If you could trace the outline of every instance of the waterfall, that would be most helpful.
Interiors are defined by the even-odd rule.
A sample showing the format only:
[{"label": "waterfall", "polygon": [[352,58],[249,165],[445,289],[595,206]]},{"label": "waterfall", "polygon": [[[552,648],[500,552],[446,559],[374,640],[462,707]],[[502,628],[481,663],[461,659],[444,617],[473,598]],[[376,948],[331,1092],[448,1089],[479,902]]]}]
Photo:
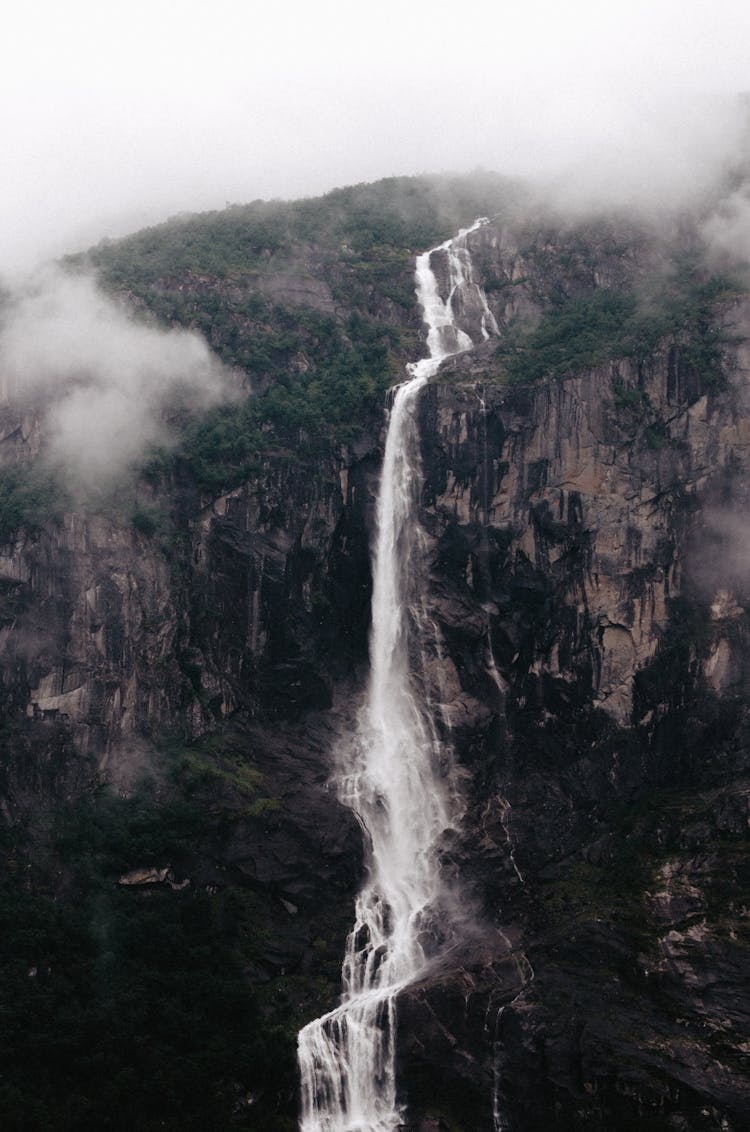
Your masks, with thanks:
[{"label": "waterfall", "polygon": [[[356,813],[368,838],[367,878],[355,904],[355,923],[347,941],[342,973],[341,1005],[303,1028],[298,1039],[302,1113],[300,1132],[395,1132],[404,1116],[397,1099],[395,1072],[396,999],[400,991],[421,976],[445,944],[449,895],[439,872],[438,851],[441,838],[459,817],[456,799],[441,767],[443,752],[414,659],[424,654],[425,619],[420,601],[422,541],[417,515],[421,478],[416,410],[420,391],[445,358],[471,348],[473,339],[457,324],[459,318],[472,316],[483,338],[497,329],[481,289],[474,280],[465,236],[487,221],[482,218],[453,238],[416,258],[416,289],[427,330],[428,357],[409,365],[410,378],[395,389],[390,415],[377,508],[377,540],[374,557],[370,677],[366,699],[355,732],[339,750],[338,790],[341,801]],[[443,300],[431,261],[439,252],[447,258],[448,295]]]}]

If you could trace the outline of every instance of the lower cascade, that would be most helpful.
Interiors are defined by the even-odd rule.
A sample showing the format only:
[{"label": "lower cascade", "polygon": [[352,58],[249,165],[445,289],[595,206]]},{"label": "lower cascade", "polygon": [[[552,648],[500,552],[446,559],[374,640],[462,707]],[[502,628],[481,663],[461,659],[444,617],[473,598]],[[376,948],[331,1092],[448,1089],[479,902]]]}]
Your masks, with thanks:
[{"label": "lower cascade", "polygon": [[[457,323],[463,311],[471,311],[484,339],[498,330],[480,287],[474,280],[466,236],[485,222],[482,218],[453,238],[419,256],[415,265],[417,294],[428,330],[428,357],[409,365],[410,378],[394,390],[377,507],[377,541],[374,556],[370,677],[366,698],[353,734],[340,746],[336,781],[340,799],[357,814],[367,838],[367,878],[355,904],[355,923],[349,935],[342,970],[342,997],[338,1007],[307,1025],[298,1036],[298,1055],[301,1083],[301,1132],[395,1132],[405,1117],[397,1098],[395,1066],[396,1008],[398,993],[425,973],[448,944],[451,895],[440,873],[438,851],[442,837],[456,825],[460,812],[419,663],[434,630],[422,609],[420,575],[422,537],[417,517],[421,477],[416,409],[420,392],[446,357],[472,348],[472,339]],[[443,300],[431,260],[438,253],[446,259],[447,297]]]}]

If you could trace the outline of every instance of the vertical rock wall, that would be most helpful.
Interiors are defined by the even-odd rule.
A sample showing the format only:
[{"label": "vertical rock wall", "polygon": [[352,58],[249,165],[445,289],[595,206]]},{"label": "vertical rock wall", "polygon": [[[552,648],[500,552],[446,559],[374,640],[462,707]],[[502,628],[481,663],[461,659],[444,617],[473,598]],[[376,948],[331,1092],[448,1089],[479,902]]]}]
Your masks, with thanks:
[{"label": "vertical rock wall", "polygon": [[[743,515],[750,495],[747,352],[736,342],[726,390],[708,390],[666,349],[646,367],[623,361],[535,387],[498,387],[482,355],[456,362],[423,397],[424,525],[430,536],[430,612],[444,639],[441,710],[463,768],[466,804],[463,839],[452,851],[473,922],[462,964],[411,991],[403,1006],[401,1065],[417,1128],[599,1129],[742,1129],[750,1116],[744,1037],[750,1007],[743,976],[749,939],[742,893],[747,882],[748,662],[750,575]],[[741,304],[725,312],[728,324],[740,328],[748,316]]]}]

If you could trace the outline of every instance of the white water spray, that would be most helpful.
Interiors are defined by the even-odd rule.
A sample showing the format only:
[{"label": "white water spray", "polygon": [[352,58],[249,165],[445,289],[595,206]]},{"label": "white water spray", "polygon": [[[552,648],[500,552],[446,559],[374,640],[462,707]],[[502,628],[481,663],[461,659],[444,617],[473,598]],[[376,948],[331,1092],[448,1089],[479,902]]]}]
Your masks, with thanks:
[{"label": "white water spray", "polygon": [[[354,737],[340,750],[339,798],[357,814],[368,837],[368,877],[355,903],[355,924],[348,938],[342,973],[343,991],[340,1006],[302,1029],[298,1041],[302,1098],[301,1132],[395,1132],[404,1117],[397,1100],[395,1072],[396,995],[419,977],[445,946],[448,895],[440,874],[438,850],[442,835],[455,824],[459,808],[441,765],[443,753],[414,661],[424,654],[425,620],[420,599],[422,543],[417,514],[421,477],[416,409],[419,393],[445,358],[471,348],[472,339],[457,323],[464,311],[472,313],[483,337],[496,328],[484,296],[474,280],[465,236],[486,221],[480,220],[454,238],[418,257],[416,264],[417,293],[427,328],[428,357],[408,366],[411,378],[396,389],[390,416],[377,509],[377,542],[374,560],[370,681]],[[449,293],[444,301],[430,262],[438,251],[447,255]]]}]

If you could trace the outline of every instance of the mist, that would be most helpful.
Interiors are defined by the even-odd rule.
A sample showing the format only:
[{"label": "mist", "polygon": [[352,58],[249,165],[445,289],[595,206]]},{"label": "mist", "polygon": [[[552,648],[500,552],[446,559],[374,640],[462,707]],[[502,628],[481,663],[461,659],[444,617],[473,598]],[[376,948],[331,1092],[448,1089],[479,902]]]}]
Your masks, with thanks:
[{"label": "mist", "polygon": [[387,0],[375,10],[331,0],[273,7],[221,0],[210,7],[188,0],[176,11],[166,0],[136,0],[126,7],[74,0],[63,6],[18,5],[7,15],[0,83],[3,159],[0,175],[0,276],[27,269],[33,263],[180,213],[267,197],[291,198],[391,175],[487,169],[555,184],[569,198],[647,199],[652,203],[693,192],[731,156],[737,134],[732,102],[746,85],[750,11],[740,0],[675,0],[614,2],[531,0],[526,5],[446,4],[410,9]]},{"label": "mist", "polygon": [[28,408],[43,414],[44,459],[63,470],[71,485],[78,489],[107,488],[140,460],[152,445],[168,445],[173,438],[166,415],[178,405],[201,410],[233,395],[236,383],[199,334],[181,329],[165,330],[138,320],[131,310],[104,294],[91,277],[67,275],[53,267],[36,274],[6,305],[0,325],[0,375],[4,402],[17,410]]},{"label": "mist", "polygon": [[17,402],[31,396],[44,401],[49,456],[81,484],[117,478],[154,444],[170,443],[166,406],[179,399],[203,408],[230,394],[232,383],[198,335],[146,326],[97,290],[94,281],[38,267],[44,261],[184,212],[214,209],[263,197],[292,198],[393,175],[490,170],[531,181],[530,200],[549,201],[570,213],[601,207],[630,208],[658,219],[664,209],[703,206],[703,233],[709,257],[718,264],[750,258],[750,198],[740,189],[726,195],[719,206],[702,204],[747,149],[746,45],[750,40],[750,8],[739,0],[676,0],[616,2],[530,0],[524,6],[435,3],[427,11],[384,1],[375,12],[330,0],[271,9],[235,0],[217,0],[210,12],[197,0],[186,0],[178,12],[165,0],[135,0],[128,7],[75,0],[62,7],[17,6],[8,16],[0,89],[3,159],[0,171],[0,274],[16,296],[6,310],[0,338],[0,379]]},{"label": "mist", "polygon": [[750,185],[746,185],[726,195],[707,218],[702,226],[702,234],[707,246],[707,257],[710,265],[716,270],[738,267],[742,268],[747,272],[750,267]]}]

